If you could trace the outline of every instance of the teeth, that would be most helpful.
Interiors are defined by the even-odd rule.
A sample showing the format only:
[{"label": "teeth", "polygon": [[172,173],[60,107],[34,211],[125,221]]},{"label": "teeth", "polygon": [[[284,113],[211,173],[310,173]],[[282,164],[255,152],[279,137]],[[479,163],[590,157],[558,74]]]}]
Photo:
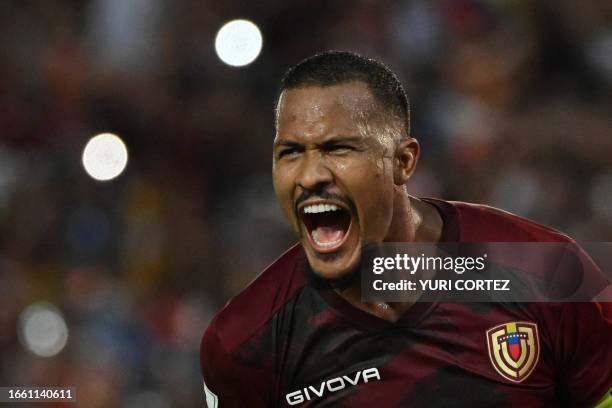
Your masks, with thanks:
[{"label": "teeth", "polygon": [[304,212],[307,213],[320,213],[330,211],[337,211],[341,209],[337,206],[333,204],[312,204],[314,205],[309,205],[304,208]]},{"label": "teeth", "polygon": [[329,242],[322,242],[318,240],[318,233],[315,229],[311,235],[313,239],[318,246],[325,247],[332,247],[336,245],[342,241],[342,238],[339,239],[335,241]]}]

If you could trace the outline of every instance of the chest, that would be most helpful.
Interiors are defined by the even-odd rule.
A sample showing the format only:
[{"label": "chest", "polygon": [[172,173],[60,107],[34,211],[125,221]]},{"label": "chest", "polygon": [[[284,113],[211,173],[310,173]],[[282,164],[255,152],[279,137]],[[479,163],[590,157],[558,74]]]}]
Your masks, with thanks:
[{"label": "chest", "polygon": [[525,317],[511,313],[483,313],[466,316],[464,310],[459,316],[454,311],[441,309],[424,319],[416,327],[391,327],[384,330],[368,330],[330,314],[315,321],[301,322],[283,342],[282,359],[278,361],[278,404],[286,406],[371,406],[384,407],[407,406],[452,406],[479,405],[494,402],[499,406],[510,406],[527,403],[534,407],[554,400],[554,365],[551,353],[538,330],[537,323],[526,321]]}]

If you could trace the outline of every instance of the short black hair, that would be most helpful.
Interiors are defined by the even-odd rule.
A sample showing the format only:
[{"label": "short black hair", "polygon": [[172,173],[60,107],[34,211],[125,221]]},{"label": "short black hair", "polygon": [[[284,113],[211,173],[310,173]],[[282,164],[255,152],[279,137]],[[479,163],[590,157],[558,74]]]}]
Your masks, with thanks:
[{"label": "short black hair", "polygon": [[292,89],[313,86],[326,87],[356,81],[360,81],[366,84],[378,103],[393,116],[399,118],[405,127],[405,135],[410,135],[410,107],[408,98],[398,77],[382,62],[347,51],[327,51],[315,55],[302,61],[288,69],[281,81],[277,97],[277,109],[278,107],[278,98],[285,89]]}]

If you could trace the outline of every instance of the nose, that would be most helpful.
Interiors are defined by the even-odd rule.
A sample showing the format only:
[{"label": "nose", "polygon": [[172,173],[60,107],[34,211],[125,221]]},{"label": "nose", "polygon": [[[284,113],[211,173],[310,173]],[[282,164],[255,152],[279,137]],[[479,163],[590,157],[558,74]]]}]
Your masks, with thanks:
[{"label": "nose", "polygon": [[298,175],[295,182],[304,189],[307,190],[314,190],[332,182],[333,181],[333,177],[332,173],[325,163],[323,158],[319,152],[313,151],[307,151],[304,155],[302,162],[300,166]]}]

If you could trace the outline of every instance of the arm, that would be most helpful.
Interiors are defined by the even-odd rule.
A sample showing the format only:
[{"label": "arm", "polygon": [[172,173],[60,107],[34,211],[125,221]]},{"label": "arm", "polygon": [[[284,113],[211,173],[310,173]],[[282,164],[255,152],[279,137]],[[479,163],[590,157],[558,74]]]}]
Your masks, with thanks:
[{"label": "arm", "polygon": [[612,306],[610,303],[568,303],[563,306],[557,336],[557,349],[555,353],[557,357],[560,377],[560,391],[571,406],[582,407],[592,407],[599,403],[610,403],[610,400],[606,401],[606,396],[612,387],[612,322],[608,317],[609,310]]},{"label": "arm", "polygon": [[266,394],[261,388],[261,376],[256,377],[252,369],[239,364],[228,351],[220,338],[215,318],[206,331],[201,344],[200,357],[204,383],[204,389],[208,408],[247,407],[253,407],[266,406],[265,398]]}]

